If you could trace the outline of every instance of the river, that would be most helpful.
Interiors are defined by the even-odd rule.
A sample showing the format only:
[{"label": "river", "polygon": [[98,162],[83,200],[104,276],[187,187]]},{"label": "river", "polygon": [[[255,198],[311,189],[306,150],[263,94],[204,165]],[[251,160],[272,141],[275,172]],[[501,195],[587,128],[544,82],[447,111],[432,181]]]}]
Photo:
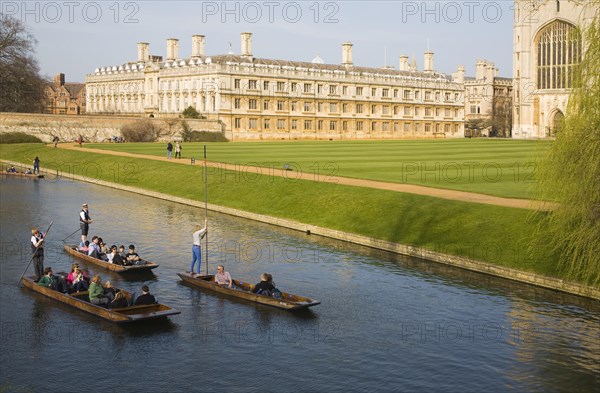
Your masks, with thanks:
[{"label": "river", "polygon": [[[320,300],[321,304],[306,311],[295,313],[217,295],[183,285],[175,273],[189,269],[193,226],[204,219],[204,210],[76,181],[17,179],[1,177],[0,339],[1,391],[14,392],[108,391],[143,392],[213,391],[218,392],[361,392],[368,391],[393,392],[437,391],[460,392],[503,391],[592,391],[600,387],[600,307],[599,302],[412,258],[405,257],[220,214],[209,212],[209,270],[214,273],[217,262],[223,264],[233,277],[259,282],[260,272],[270,272],[280,289]],[[71,261],[62,249],[63,239],[76,230],[81,203],[88,202],[93,220],[89,235],[101,235],[108,244],[135,244],[139,254],[161,265],[151,275],[129,278],[88,265],[84,267],[119,286],[136,292],[146,283],[160,302],[182,311],[179,315],[141,325],[118,326],[58,303],[16,284],[30,258],[29,238],[32,225],[44,230],[53,219],[54,223],[47,240],[45,265],[57,271],[68,271]],[[78,232],[66,241],[78,242]]]}]

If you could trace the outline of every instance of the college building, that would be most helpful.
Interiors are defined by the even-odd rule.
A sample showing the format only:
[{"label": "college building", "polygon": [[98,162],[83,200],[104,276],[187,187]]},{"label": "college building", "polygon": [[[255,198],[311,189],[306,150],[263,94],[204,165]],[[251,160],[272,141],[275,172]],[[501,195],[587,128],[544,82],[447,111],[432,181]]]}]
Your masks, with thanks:
[{"label": "college building", "polygon": [[569,94],[573,85],[573,70],[581,61],[586,46],[583,33],[598,10],[598,3],[585,0],[515,0],[514,7],[515,11],[513,69],[514,88],[513,125],[513,138],[544,138],[551,137],[561,128],[567,108]]},{"label": "college building", "polygon": [[241,53],[207,56],[205,52],[205,37],[197,34],[192,37],[191,57],[182,58],[179,54],[179,39],[167,39],[166,58],[150,54],[149,43],[138,43],[137,60],[114,66],[97,68],[94,73],[86,76],[88,114],[136,114],[151,117],[175,117],[191,105],[204,117],[219,121],[227,137],[247,139],[342,139],[438,137],[445,138],[464,137],[464,66],[450,77],[434,70],[434,53],[425,51],[423,70],[417,70],[415,59],[409,62],[409,56],[400,56],[398,70],[391,67],[375,68],[355,66],[352,57],[352,43],[342,43],[340,64],[327,64],[318,56],[310,62],[305,62],[257,58],[252,55],[252,33],[241,33]]},{"label": "college building", "polygon": [[86,91],[85,84],[81,83],[66,83],[64,74],[60,73],[55,75],[53,83],[45,86],[43,92],[45,103],[45,113],[49,114],[74,115],[85,114],[86,110]]}]

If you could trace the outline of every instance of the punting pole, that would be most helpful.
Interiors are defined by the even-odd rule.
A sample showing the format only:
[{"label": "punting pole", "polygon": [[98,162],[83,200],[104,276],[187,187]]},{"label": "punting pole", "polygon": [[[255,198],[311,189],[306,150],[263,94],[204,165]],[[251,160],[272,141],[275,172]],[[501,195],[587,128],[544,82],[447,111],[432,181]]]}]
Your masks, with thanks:
[{"label": "punting pole", "polygon": [[[33,252],[29,262],[28,263],[26,268],[20,278],[18,282],[17,281],[17,285],[18,287],[21,282],[21,281],[29,267],[39,247],[39,245]],[[53,223],[53,221],[51,221],[47,230],[43,233],[43,237],[45,241],[45,239]]]},{"label": "punting pole", "polygon": [[[207,162],[206,145],[204,145],[204,176],[205,198],[205,217],[207,221],[208,219],[208,199],[207,176]],[[205,234],[205,251],[204,253],[206,257],[205,258],[206,264],[205,262],[206,270],[206,275],[208,275],[208,229]]]},{"label": "punting pole", "polygon": [[66,238],[61,241],[64,243],[65,243],[68,238],[69,238],[79,231],[80,231],[80,228],[77,229],[72,233],[66,237]]}]

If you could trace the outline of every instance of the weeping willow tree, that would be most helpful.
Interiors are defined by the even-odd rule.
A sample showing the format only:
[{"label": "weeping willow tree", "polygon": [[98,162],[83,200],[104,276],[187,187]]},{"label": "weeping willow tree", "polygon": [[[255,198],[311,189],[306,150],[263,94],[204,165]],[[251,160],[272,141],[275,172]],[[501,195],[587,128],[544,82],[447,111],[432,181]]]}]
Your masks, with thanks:
[{"label": "weeping willow tree", "polygon": [[570,279],[594,285],[600,285],[600,10],[600,0],[594,0],[595,12],[592,24],[584,31],[584,57],[575,74],[574,84],[565,121],[562,128],[557,134],[548,155],[540,164],[537,191],[537,197],[542,200],[555,200],[560,205],[550,213],[537,213],[539,221],[536,237],[532,249],[539,249],[540,245],[558,256],[559,269]]}]

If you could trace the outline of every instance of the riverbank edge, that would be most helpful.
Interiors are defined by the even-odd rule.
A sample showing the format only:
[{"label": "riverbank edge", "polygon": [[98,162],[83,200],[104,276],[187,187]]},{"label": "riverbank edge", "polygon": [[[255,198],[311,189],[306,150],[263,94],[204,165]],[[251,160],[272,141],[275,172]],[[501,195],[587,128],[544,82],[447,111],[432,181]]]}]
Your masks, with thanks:
[{"label": "riverbank edge", "polygon": [[[212,211],[303,232],[309,235],[314,235],[343,241],[371,248],[422,259],[467,270],[490,275],[524,283],[596,300],[600,300],[600,288],[591,287],[559,279],[491,264],[463,257],[445,254],[418,247],[392,242],[299,222],[217,205],[208,203],[208,209]],[[58,172],[51,175],[65,180],[80,181],[143,195],[180,204],[201,208],[205,208],[205,203],[154,191],[86,177],[69,173]],[[23,165],[23,163],[9,160],[0,160],[2,162],[11,165]],[[46,172],[42,169],[42,173]]]}]

